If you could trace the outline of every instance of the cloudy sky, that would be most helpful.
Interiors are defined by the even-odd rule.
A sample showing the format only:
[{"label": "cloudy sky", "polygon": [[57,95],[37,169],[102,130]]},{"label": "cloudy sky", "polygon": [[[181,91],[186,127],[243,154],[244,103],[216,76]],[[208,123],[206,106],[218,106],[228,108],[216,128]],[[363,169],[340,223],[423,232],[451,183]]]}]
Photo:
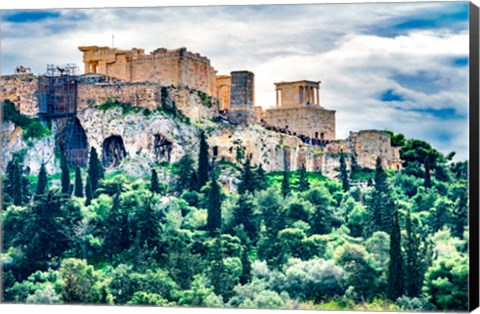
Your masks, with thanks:
[{"label": "cloudy sky", "polygon": [[468,2],[445,3],[388,3],[207,7],[50,10],[46,11],[4,11],[1,20],[1,74],[11,74],[18,65],[30,66],[35,73],[44,73],[47,64],[76,63],[83,71],[82,54],[76,47],[86,45],[111,46],[114,34],[114,46],[121,49],[144,48],[146,52],[162,47],[172,49],[183,47],[208,57],[219,74],[227,74],[234,70],[249,70],[255,73],[256,105],[270,107],[275,105],[274,82],[306,79],[322,81],[320,98],[323,106],[337,111],[337,138],[346,138],[350,130],[385,129],[403,133],[409,138],[419,138],[430,142],[443,152],[457,151],[456,161],[468,158]]}]

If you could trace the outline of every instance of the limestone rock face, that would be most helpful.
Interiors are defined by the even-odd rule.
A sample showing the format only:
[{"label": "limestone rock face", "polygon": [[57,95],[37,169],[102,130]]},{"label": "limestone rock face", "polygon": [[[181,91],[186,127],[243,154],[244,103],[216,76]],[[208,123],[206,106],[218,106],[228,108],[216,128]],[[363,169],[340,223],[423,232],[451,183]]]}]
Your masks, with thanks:
[{"label": "limestone rock face", "polygon": [[2,122],[2,130],[0,160],[0,169],[2,173],[4,172],[8,163],[12,159],[14,151],[20,153],[24,158],[24,164],[30,172],[32,174],[37,174],[43,161],[44,162],[48,173],[54,173],[58,167],[58,163],[55,159],[54,152],[55,144],[54,135],[45,136],[38,140],[24,140],[22,136],[22,129],[9,122]]}]

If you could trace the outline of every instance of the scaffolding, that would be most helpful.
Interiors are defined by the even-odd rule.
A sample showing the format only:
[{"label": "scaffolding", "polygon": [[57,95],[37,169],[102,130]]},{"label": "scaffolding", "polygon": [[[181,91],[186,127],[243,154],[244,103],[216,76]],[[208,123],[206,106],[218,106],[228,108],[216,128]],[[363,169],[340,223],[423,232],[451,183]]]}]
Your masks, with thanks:
[{"label": "scaffolding", "polygon": [[76,114],[77,82],[78,80],[77,71],[78,67],[74,64],[68,64],[64,66],[58,66],[49,64],[45,75],[39,77],[38,84],[39,115],[47,119],[51,118],[66,117]]},{"label": "scaffolding", "polygon": [[57,145],[66,157],[70,164],[82,166],[86,165],[88,158],[88,145],[85,131],[76,117],[77,109],[77,104],[78,68],[75,64],[68,64],[64,66],[60,66],[49,64],[45,75],[39,77],[38,84],[38,92],[39,116],[48,120],[57,119],[63,126],[57,134]]}]

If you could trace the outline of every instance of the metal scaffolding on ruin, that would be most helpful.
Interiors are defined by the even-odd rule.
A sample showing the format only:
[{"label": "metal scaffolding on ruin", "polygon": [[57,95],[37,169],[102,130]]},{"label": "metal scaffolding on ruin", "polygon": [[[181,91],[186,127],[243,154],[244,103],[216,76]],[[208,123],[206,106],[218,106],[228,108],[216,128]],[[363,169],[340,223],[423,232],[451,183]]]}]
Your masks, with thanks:
[{"label": "metal scaffolding on ruin", "polygon": [[77,104],[78,67],[74,64],[69,64],[62,66],[48,64],[46,74],[39,77],[38,86],[39,116],[46,119],[63,119],[63,127],[57,137],[59,140],[59,147],[72,165],[85,165],[88,158],[88,147],[85,132],[76,118]]}]

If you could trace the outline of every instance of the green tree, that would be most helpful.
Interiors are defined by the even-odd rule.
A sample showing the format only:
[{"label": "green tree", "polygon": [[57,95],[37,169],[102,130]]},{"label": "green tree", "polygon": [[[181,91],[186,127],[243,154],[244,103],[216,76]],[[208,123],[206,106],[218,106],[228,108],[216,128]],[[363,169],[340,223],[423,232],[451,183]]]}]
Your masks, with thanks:
[{"label": "green tree", "polygon": [[150,190],[152,193],[161,194],[161,190],[159,184],[158,176],[156,170],[152,168],[151,171],[151,179]]},{"label": "green tree", "polygon": [[403,295],[404,291],[404,284],[403,261],[401,249],[401,238],[400,227],[398,217],[398,212],[394,211],[391,230],[390,235],[390,259],[388,271],[388,279],[387,296],[390,300],[394,301],[398,298]]},{"label": "green tree", "polygon": [[405,252],[406,252],[405,275],[405,288],[407,296],[412,297],[418,297],[421,293],[423,279],[423,275],[421,259],[421,247],[420,249],[421,240],[417,232],[416,227],[411,218],[410,210],[408,210],[405,223],[406,227]]},{"label": "green tree", "polygon": [[310,190],[304,197],[313,205],[313,210],[310,218],[311,232],[315,234],[327,234],[331,231],[332,227],[333,219],[333,205],[332,207],[334,201],[329,192],[325,187],[318,187]]},{"label": "green tree", "polygon": [[197,179],[197,175],[194,169],[194,162],[189,154],[185,154],[178,162],[178,167],[177,178],[175,184],[175,190],[181,195],[185,190],[190,191],[197,190],[198,186]]},{"label": "green tree", "polygon": [[84,196],[83,189],[83,184],[81,175],[81,171],[79,167],[77,166],[75,170],[75,181],[74,196],[77,197],[82,197]]},{"label": "green tree", "polygon": [[70,170],[68,164],[67,157],[63,154],[62,153],[61,162],[61,192],[64,194],[69,194],[70,192]]},{"label": "green tree", "polygon": [[432,187],[431,176],[430,172],[431,172],[430,166],[430,162],[428,158],[429,157],[426,157],[424,163],[424,167],[425,171],[424,176],[424,187],[426,188],[430,188]]},{"label": "green tree", "polygon": [[215,231],[215,236],[212,255],[211,260],[211,269],[210,276],[211,282],[214,288],[214,294],[221,295],[226,292],[225,287],[225,282],[224,284],[226,274],[225,273],[225,268],[223,258],[224,260],[224,255],[221,238],[219,233]]},{"label": "green tree", "polygon": [[339,172],[340,170],[339,176],[340,180],[342,183],[342,187],[344,192],[348,191],[350,189],[349,176],[347,169],[347,167],[345,157],[343,151],[340,154],[340,165]]},{"label": "green tree", "polygon": [[243,167],[240,176],[240,183],[238,187],[238,192],[239,194],[243,194],[247,192],[253,193],[255,189],[254,180],[254,176],[252,172],[251,165],[251,161],[250,156],[247,156],[243,165]]},{"label": "green tree", "polygon": [[266,177],[266,172],[263,168],[262,164],[260,164],[254,172],[253,175],[253,185],[255,186],[255,190],[263,190],[267,188],[268,188],[268,183]]},{"label": "green tree", "polygon": [[242,249],[241,256],[242,270],[242,274],[240,277],[240,284],[244,285],[251,281],[251,271],[252,269],[248,254],[248,246],[244,246]]},{"label": "green tree", "polygon": [[28,195],[25,190],[24,183],[25,179],[23,178],[22,171],[22,166],[17,157],[14,157],[7,165],[6,171],[7,177],[4,183],[4,193],[11,197],[13,201],[13,204],[19,206],[23,204],[25,200]]},{"label": "green tree", "polygon": [[202,131],[200,135],[200,146],[199,150],[198,169],[198,173],[197,177],[198,187],[199,191],[208,181],[209,176],[208,173],[209,173],[208,150],[209,149],[208,144],[206,140],[205,133]]},{"label": "green tree", "polygon": [[438,310],[445,311],[468,311],[468,284],[469,262],[468,256],[458,254],[454,256],[444,257],[434,261],[433,265],[429,268],[425,275],[424,285],[422,289],[427,298]]},{"label": "green tree", "polygon": [[367,230],[369,235],[376,231],[383,231],[388,233],[390,232],[392,212],[394,206],[394,202],[391,196],[391,192],[387,180],[387,175],[382,166],[380,156],[376,160],[374,184],[374,188],[368,203],[368,211],[370,218],[370,223]]},{"label": "green tree", "polygon": [[289,175],[288,168],[285,166],[283,173],[283,177],[281,187],[282,195],[285,199],[290,193],[291,187],[290,189]]},{"label": "green tree", "polygon": [[254,203],[252,195],[248,194],[249,193],[245,193],[240,195],[237,203],[233,209],[233,220],[232,222],[234,226],[238,226],[243,225],[245,231],[247,235],[250,240],[254,240],[256,237],[256,224],[254,214]]},{"label": "green tree", "polygon": [[298,189],[300,192],[304,192],[310,189],[310,182],[308,181],[308,177],[306,169],[304,164],[303,163],[299,171],[299,185]]},{"label": "green tree", "polygon": [[80,303],[87,304],[113,304],[113,298],[108,289],[108,284],[102,277],[101,271],[95,271],[93,266],[87,264],[86,261],[72,258],[63,260],[59,272],[61,283],[61,295],[64,303],[76,304]]},{"label": "green tree", "polygon": [[48,181],[46,169],[44,163],[42,163],[40,169],[38,177],[38,179],[36,191],[36,195],[41,195],[46,193],[47,191],[48,193]]},{"label": "green tree", "polygon": [[85,205],[88,206],[90,205],[93,198],[93,192],[92,185],[89,174],[86,179],[85,192],[86,201],[85,199]]},{"label": "green tree", "polygon": [[221,212],[221,193],[220,186],[215,177],[215,175],[213,172],[208,196],[207,211],[207,229],[212,237],[218,228],[220,230],[222,221]]},{"label": "green tree", "polygon": [[90,180],[91,188],[93,193],[95,192],[99,185],[100,180],[103,179],[104,175],[104,170],[102,165],[98,157],[97,151],[93,146],[90,151],[89,165],[88,170],[88,176]]}]

